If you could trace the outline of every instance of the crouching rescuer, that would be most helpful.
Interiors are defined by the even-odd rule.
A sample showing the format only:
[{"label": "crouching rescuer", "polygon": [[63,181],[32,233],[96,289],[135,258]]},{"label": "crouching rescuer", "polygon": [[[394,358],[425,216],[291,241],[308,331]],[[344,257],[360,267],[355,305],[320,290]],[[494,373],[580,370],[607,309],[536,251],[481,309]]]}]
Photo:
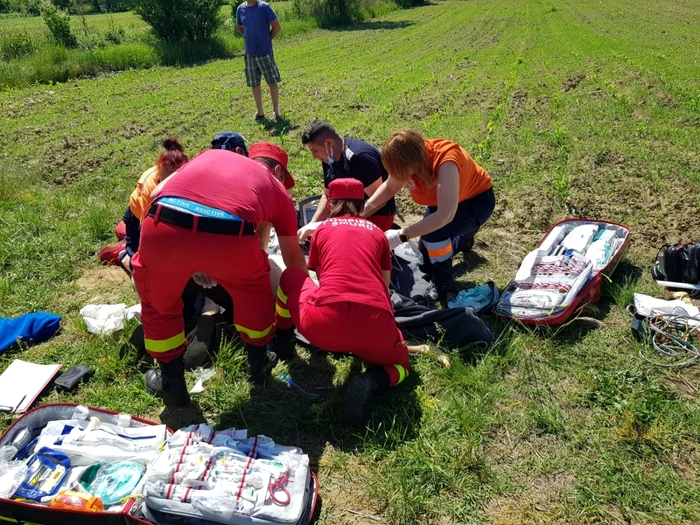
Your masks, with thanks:
[{"label": "crouching rescuer", "polygon": [[320,285],[316,285],[306,272],[298,267],[286,269],[282,274],[276,302],[277,324],[279,328],[289,329],[296,325],[299,332],[316,346],[330,352],[351,353],[365,362],[366,372],[351,382],[348,388],[348,397],[342,413],[343,423],[357,428],[362,426],[366,403],[372,395],[384,392],[403,381],[410,371],[408,349],[401,333],[396,325],[388,291],[391,267],[389,243],[381,229],[358,215],[362,212],[365,193],[362,182],[348,178],[331,181],[328,191],[329,218],[322,223],[312,235],[308,266],[318,274]]},{"label": "crouching rescuer", "polygon": [[[306,273],[305,259],[297,240],[297,217],[294,205],[284,186],[266,166],[226,150],[209,150],[200,154],[156,189],[157,195],[142,225],[140,248],[132,260],[134,281],[141,300],[146,350],[158,361],[161,369],[163,399],[166,407],[185,407],[190,400],[185,381],[183,355],[185,340],[181,294],[191,276],[208,286],[222,286],[231,297],[234,305],[234,324],[246,346],[250,381],[260,385],[278,358],[285,359],[294,357],[294,345],[289,343],[294,330],[283,331],[275,337],[274,315],[274,299],[270,292],[270,268],[267,255],[260,246],[257,229],[265,229],[269,222],[276,230],[285,264],[302,274]],[[285,344],[277,344],[279,338],[285,339]]]}]

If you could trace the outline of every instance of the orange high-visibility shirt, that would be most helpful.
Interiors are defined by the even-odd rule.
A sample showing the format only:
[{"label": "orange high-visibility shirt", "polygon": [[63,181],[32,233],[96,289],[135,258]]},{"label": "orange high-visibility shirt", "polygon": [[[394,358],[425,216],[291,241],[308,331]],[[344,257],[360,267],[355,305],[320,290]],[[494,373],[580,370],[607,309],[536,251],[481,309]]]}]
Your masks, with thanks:
[{"label": "orange high-visibility shirt", "polygon": [[408,184],[413,200],[418,204],[430,206],[437,206],[437,178],[439,169],[444,163],[451,162],[455,163],[458,167],[460,179],[459,202],[467,200],[491,188],[492,184],[491,179],[487,172],[478,164],[474,160],[465,149],[455,142],[445,139],[425,139],[425,149],[428,163],[432,168],[432,183],[428,188],[422,179],[412,176]]},{"label": "orange high-visibility shirt", "polygon": [[160,177],[157,168],[154,166],[143,173],[138,181],[136,189],[131,193],[129,205],[132,212],[142,223],[150,207],[151,203],[150,195],[155,188],[160,182]]}]

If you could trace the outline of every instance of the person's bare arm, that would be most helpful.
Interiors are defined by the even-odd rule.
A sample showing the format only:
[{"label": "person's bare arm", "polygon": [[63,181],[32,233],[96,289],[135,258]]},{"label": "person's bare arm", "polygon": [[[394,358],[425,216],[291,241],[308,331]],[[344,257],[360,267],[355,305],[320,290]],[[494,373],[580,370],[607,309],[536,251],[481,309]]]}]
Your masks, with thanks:
[{"label": "person's bare arm", "polygon": [[324,191],[320,198],[319,203],[317,209],[312,218],[310,222],[320,222],[326,219],[329,214],[329,210],[327,209],[328,201],[328,190],[324,188]]},{"label": "person's bare arm", "polygon": [[408,238],[417,237],[430,233],[450,223],[453,219],[459,203],[459,171],[457,165],[451,162],[448,162],[440,166],[437,179],[437,211],[429,215],[420,221],[403,229],[404,233]]},{"label": "person's bare arm", "polygon": [[259,238],[260,246],[263,251],[267,251],[268,246],[269,242],[271,227],[271,223],[267,222],[262,222],[257,225],[256,232]]},{"label": "person's bare arm", "polygon": [[238,32],[243,36],[244,34],[244,26],[240,24],[237,24],[236,27]]},{"label": "person's bare arm", "polygon": [[382,270],[382,275],[385,283],[388,288],[390,284],[391,274],[391,270]]},{"label": "person's bare arm", "polygon": [[275,18],[270,24],[271,27],[270,34],[271,39],[273,39],[279,34],[281,30],[281,26],[279,20]]},{"label": "person's bare arm", "polygon": [[[388,179],[380,184],[373,193],[371,197],[365,202],[364,210],[361,217],[369,217],[385,205],[387,201],[396,195],[404,184],[402,182],[389,176]],[[368,188],[372,186],[371,184]]]},{"label": "person's bare arm", "polygon": [[296,236],[280,236],[278,237],[284,263],[287,268],[291,268],[293,267],[298,268],[308,274],[305,258]]}]

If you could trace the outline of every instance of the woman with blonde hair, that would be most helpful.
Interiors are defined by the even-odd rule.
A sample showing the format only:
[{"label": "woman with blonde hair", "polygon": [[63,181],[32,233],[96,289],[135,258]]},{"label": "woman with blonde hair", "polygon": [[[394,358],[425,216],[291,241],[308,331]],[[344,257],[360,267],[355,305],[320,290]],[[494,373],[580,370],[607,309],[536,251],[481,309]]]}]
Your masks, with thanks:
[{"label": "woman with blonde hair", "polygon": [[445,302],[456,292],[453,279],[452,261],[456,253],[469,251],[473,245],[475,234],[491,215],[496,204],[490,176],[458,143],[445,139],[426,139],[417,131],[406,130],[392,133],[386,140],[381,151],[382,161],[389,174],[388,178],[366,202],[364,215],[370,214],[395,195],[406,184],[415,202],[427,206],[423,219],[400,230],[390,230],[386,232],[392,249],[411,238],[420,236],[420,246],[424,259],[424,272],[431,274],[441,300]]}]

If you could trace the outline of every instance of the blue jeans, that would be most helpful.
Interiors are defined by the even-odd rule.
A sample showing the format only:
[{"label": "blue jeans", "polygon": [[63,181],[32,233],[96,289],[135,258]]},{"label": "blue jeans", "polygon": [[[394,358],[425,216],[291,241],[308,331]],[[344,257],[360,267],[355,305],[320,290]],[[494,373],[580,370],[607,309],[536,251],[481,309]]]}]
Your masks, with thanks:
[{"label": "blue jeans", "polygon": [[[491,216],[495,207],[495,196],[492,188],[458,204],[454,219],[448,224],[428,234],[421,236],[419,245],[425,263],[420,267],[424,272],[431,275],[439,295],[454,291],[452,262],[455,254],[469,251],[473,245],[474,236],[480,228]],[[425,218],[436,211],[437,207],[429,206],[424,213]]]}]

